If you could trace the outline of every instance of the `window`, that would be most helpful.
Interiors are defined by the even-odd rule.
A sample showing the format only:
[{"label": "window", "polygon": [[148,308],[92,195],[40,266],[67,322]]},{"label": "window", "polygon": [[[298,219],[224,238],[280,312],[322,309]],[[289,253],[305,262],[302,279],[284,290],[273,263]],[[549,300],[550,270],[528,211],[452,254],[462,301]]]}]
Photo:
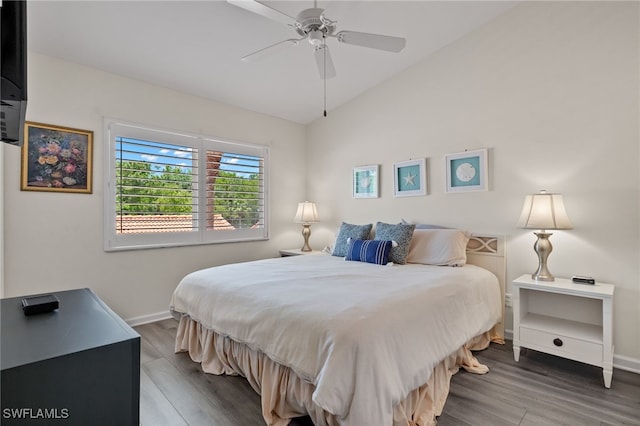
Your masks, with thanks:
[{"label": "window", "polygon": [[116,250],[268,239],[266,191],[266,167],[268,152],[267,147],[220,140],[200,135],[180,134],[106,119],[105,126],[106,153],[105,206],[105,250]]}]

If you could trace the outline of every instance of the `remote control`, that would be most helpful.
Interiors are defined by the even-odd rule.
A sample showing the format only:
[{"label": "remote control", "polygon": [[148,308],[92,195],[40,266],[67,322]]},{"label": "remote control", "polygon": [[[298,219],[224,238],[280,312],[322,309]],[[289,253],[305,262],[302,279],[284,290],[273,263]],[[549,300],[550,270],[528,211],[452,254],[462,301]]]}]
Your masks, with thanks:
[{"label": "remote control", "polygon": [[595,284],[595,281],[592,277],[575,275],[576,276],[572,276],[572,281],[575,283],[584,284],[588,284],[592,285]]},{"label": "remote control", "polygon": [[28,316],[37,314],[50,312],[55,310],[59,308],[59,300],[55,295],[51,294],[42,295],[27,297],[22,299],[22,304],[24,315]]}]

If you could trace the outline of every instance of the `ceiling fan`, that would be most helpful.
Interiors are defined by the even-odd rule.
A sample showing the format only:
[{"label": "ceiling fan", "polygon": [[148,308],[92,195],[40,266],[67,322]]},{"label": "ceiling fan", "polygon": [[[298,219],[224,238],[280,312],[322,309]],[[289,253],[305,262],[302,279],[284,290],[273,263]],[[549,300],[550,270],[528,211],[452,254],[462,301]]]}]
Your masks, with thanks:
[{"label": "ceiling fan", "polygon": [[241,58],[244,62],[252,62],[267,56],[284,47],[297,44],[303,40],[307,40],[313,47],[314,54],[321,79],[325,80],[335,77],[336,73],[326,41],[327,38],[335,38],[338,42],[392,52],[400,52],[405,46],[406,42],[405,38],[351,31],[340,31],[336,33],[337,21],[330,20],[324,14],[324,9],[316,7],[318,3],[314,0],[314,7],[303,10],[294,18],[262,3],[254,0],[227,0],[228,3],[265,17],[292,27],[300,37],[285,40],[271,45],[249,54]]}]

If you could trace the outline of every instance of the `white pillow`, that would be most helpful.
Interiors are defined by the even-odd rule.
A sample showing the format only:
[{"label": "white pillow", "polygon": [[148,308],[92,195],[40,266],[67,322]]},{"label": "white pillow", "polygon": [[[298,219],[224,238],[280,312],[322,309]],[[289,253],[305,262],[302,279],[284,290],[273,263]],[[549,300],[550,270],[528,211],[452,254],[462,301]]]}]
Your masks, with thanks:
[{"label": "white pillow", "polygon": [[410,245],[406,262],[431,265],[450,266],[463,266],[466,262],[466,247],[471,234],[465,231],[453,229],[415,229]]}]

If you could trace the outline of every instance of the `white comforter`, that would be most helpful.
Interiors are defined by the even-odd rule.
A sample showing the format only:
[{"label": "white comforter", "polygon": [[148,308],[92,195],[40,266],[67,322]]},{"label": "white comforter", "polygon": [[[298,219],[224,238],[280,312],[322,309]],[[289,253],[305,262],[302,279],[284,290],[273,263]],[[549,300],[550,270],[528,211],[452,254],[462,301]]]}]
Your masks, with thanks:
[{"label": "white comforter", "polygon": [[210,268],[187,275],[176,288],[170,305],[173,311],[186,314],[206,327],[264,353],[276,362],[289,367],[300,377],[316,385],[313,401],[325,410],[341,418],[344,425],[388,426],[392,424],[393,407],[411,391],[427,381],[435,365],[471,338],[488,330],[501,318],[500,290],[496,277],[484,269],[470,265],[458,268],[409,264],[383,266],[350,261],[324,254],[272,259]]}]

